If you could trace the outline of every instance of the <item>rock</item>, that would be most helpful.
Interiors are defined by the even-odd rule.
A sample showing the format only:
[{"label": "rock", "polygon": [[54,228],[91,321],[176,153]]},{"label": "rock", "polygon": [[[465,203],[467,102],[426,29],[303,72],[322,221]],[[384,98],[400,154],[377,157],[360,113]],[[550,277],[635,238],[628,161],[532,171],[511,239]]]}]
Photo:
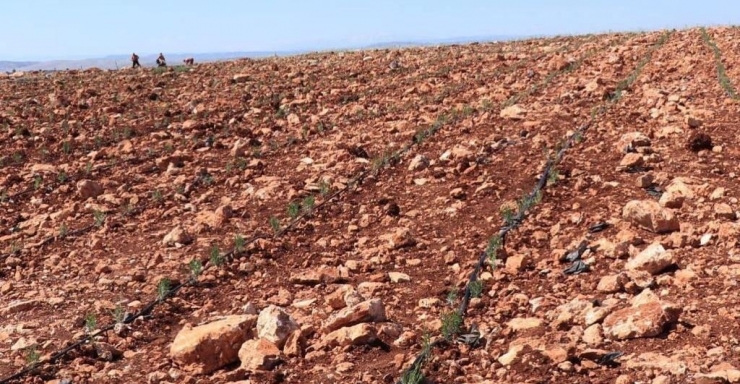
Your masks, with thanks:
[{"label": "rock", "polygon": [[94,181],[90,180],[79,180],[76,185],[79,195],[84,201],[90,198],[94,198],[102,194],[104,191],[103,187],[98,183]]},{"label": "rock", "polygon": [[626,360],[623,365],[626,368],[631,370],[642,371],[651,370],[659,372],[667,372],[677,376],[682,376],[686,374],[688,367],[685,359],[683,356],[667,357],[655,352],[646,352]]},{"label": "rock", "polygon": [[231,157],[236,158],[245,157],[247,149],[249,148],[248,143],[245,142],[240,139],[238,139],[234,144],[232,147],[231,152]]},{"label": "rock", "polygon": [[624,285],[624,290],[629,293],[635,294],[640,292],[645,289],[653,287],[655,283],[655,279],[651,273],[641,270],[628,270],[625,275],[627,276],[628,281]]},{"label": "rock", "polygon": [[617,144],[617,150],[621,153],[628,152],[628,149],[633,150],[639,147],[651,147],[651,140],[641,132],[631,132],[623,135],[620,139]]},{"label": "rock", "polygon": [[660,205],[667,208],[678,209],[682,207],[685,200],[685,196],[671,191],[665,191],[661,196],[659,200]]},{"label": "rock", "polygon": [[250,315],[229,316],[229,317],[203,325],[191,328],[187,326],[178,333],[170,348],[170,355],[172,359],[182,366],[189,366],[194,367],[198,374],[208,374],[220,368],[237,361],[240,348],[245,341],[252,337],[252,329],[257,321],[257,317]]},{"label": "rock", "polygon": [[600,324],[593,324],[584,330],[582,338],[583,341],[590,346],[598,346],[603,342],[602,329]]},{"label": "rock", "polygon": [[264,371],[273,369],[280,361],[280,350],[275,344],[263,339],[257,339],[244,342],[238,352],[238,357],[241,362],[240,368],[249,372]]},{"label": "rock", "polygon": [[648,174],[639,175],[636,181],[637,186],[641,188],[645,188],[649,187],[653,184],[654,180],[654,176],[652,174],[648,173]]},{"label": "rock", "polygon": [[644,164],[644,159],[642,155],[638,153],[627,153],[620,162],[620,167],[625,168],[635,167],[640,166]]},{"label": "rock", "polygon": [[554,310],[548,313],[548,317],[552,322],[552,327],[556,329],[567,329],[574,325],[585,325],[585,317],[588,312],[594,308],[592,301],[576,298],[569,302],[558,307]]},{"label": "rock", "polygon": [[5,316],[11,315],[16,313],[28,311],[40,305],[42,302],[38,300],[28,300],[26,301],[15,301],[0,309],[0,315]]},{"label": "rock", "polygon": [[512,364],[516,359],[520,357],[524,348],[524,345],[517,345],[511,347],[507,353],[503,355],[498,358],[498,362],[504,366],[508,366]]},{"label": "rock", "polygon": [[409,172],[410,171],[419,171],[424,169],[428,167],[429,165],[429,159],[425,156],[420,154],[420,155],[415,156],[411,161],[408,167]]},{"label": "rock", "polygon": [[626,220],[649,231],[660,234],[672,232],[680,230],[680,225],[676,217],[671,211],[664,209],[656,202],[652,200],[634,200],[627,203],[623,209],[622,216]]},{"label": "rock", "polygon": [[454,189],[450,191],[450,197],[455,198],[453,199],[461,200],[465,198],[467,196],[466,195],[465,191],[461,188],[454,188]]},{"label": "rock", "polygon": [[512,274],[516,274],[529,268],[532,264],[531,258],[525,255],[521,254],[512,255],[506,258],[505,267],[506,272]]},{"label": "rock", "polygon": [[165,246],[174,246],[178,244],[185,245],[192,243],[193,239],[191,235],[187,232],[180,226],[179,226],[172,229],[164,238],[162,242]]},{"label": "rock", "polygon": [[118,359],[122,356],[122,352],[120,351],[112,345],[107,343],[98,341],[93,344],[93,346],[98,357],[99,358],[104,361],[111,362]]},{"label": "rock", "polygon": [[617,275],[610,275],[602,277],[599,282],[597,286],[597,291],[605,293],[616,293],[621,291],[624,286],[626,278],[622,273]]},{"label": "rock", "polygon": [[410,276],[406,274],[398,272],[388,272],[389,279],[394,283],[406,282],[410,282],[411,280]]},{"label": "rock", "polygon": [[727,204],[723,203],[719,203],[714,205],[714,210],[715,216],[719,219],[736,220],[737,218],[735,211]]},{"label": "rock", "polygon": [[389,249],[397,250],[402,248],[411,247],[416,245],[416,241],[413,237],[410,230],[406,228],[398,228],[394,233],[384,236],[387,240]]},{"label": "rock", "polygon": [[324,336],[321,341],[321,346],[332,348],[336,347],[357,346],[373,343],[377,338],[377,331],[371,324],[363,323],[354,326],[341,328],[330,333]]},{"label": "rock", "polygon": [[386,320],[385,309],[383,303],[380,299],[372,299],[341,310],[332,314],[323,322],[322,327],[325,332],[330,332],[342,328],[366,322],[381,322]]},{"label": "rock", "polygon": [[685,121],[689,128],[700,128],[703,123],[704,122],[700,119],[692,116],[686,116]]},{"label": "rock", "polygon": [[515,120],[519,120],[523,119],[526,114],[526,110],[518,105],[511,105],[501,110],[500,115],[501,118]]},{"label": "rock", "polygon": [[655,275],[674,263],[673,255],[671,251],[666,251],[660,243],[653,243],[633,258],[628,261],[624,267],[628,270],[644,271],[653,275]]},{"label": "rock", "polygon": [[274,305],[271,305],[261,311],[257,321],[257,334],[259,338],[266,340],[274,344],[279,348],[283,347],[288,337],[295,331],[301,329],[295,321],[285,310]]},{"label": "rock", "polygon": [[236,83],[244,83],[250,80],[251,78],[251,76],[247,74],[235,74],[232,79]]},{"label": "rock", "polygon": [[669,303],[662,303],[648,288],[639,295],[635,297],[630,307],[619,310],[613,312],[604,319],[603,326],[604,333],[609,337],[618,340],[623,340],[639,338],[654,337],[659,335],[663,332],[666,325],[676,322],[682,312],[681,308]]},{"label": "rock", "polygon": [[699,378],[715,379],[722,383],[740,383],[740,370],[736,369],[732,364],[726,363],[720,363],[710,368],[711,373],[705,374],[697,374],[696,377]]},{"label": "rock", "polygon": [[305,349],[306,342],[305,338],[300,330],[296,330],[287,337],[283,350],[286,356],[291,357],[302,357]]},{"label": "rock", "polygon": [[543,324],[543,320],[538,318],[516,318],[511,320],[506,324],[514,331],[518,331],[531,329],[541,327]]}]

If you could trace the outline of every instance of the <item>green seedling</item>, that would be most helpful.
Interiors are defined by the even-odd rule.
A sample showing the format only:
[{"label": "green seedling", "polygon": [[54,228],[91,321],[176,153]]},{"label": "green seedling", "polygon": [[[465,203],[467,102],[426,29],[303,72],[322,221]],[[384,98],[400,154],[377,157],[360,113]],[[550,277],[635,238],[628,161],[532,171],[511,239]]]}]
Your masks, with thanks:
[{"label": "green seedling", "polygon": [[234,239],[234,252],[239,253],[243,252],[246,244],[246,242],[243,236],[239,234],[237,234]]},{"label": "green seedling", "polygon": [[170,292],[170,288],[171,284],[170,280],[167,278],[162,278],[158,284],[157,289],[157,298],[159,302],[163,302],[166,299]]},{"label": "green seedling", "polygon": [[469,288],[470,294],[472,298],[480,298],[482,295],[483,290],[484,286],[483,282],[480,280],[476,280],[469,283]]},{"label": "green seedling", "polygon": [[275,234],[279,233],[281,229],[281,225],[279,220],[277,217],[273,216],[269,219],[269,222],[270,226]]},{"label": "green seedling", "polygon": [[106,218],[106,214],[103,212],[99,210],[95,210],[94,212],[93,210],[94,221],[94,225],[97,227],[101,227],[104,223]]},{"label": "green seedling", "polygon": [[296,202],[294,201],[289,204],[287,210],[288,216],[292,219],[296,219],[300,213],[300,205]]},{"label": "green seedling", "polygon": [[201,274],[203,270],[203,266],[200,260],[194,259],[188,263],[191,277],[191,281],[195,282]]}]

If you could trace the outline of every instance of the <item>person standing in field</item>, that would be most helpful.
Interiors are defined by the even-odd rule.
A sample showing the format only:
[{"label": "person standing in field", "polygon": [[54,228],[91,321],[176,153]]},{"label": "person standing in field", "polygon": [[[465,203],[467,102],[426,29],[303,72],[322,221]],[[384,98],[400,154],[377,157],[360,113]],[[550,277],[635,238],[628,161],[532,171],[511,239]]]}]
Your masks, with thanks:
[{"label": "person standing in field", "polygon": [[140,63],[139,62],[139,57],[137,54],[133,53],[131,57],[132,64],[132,68],[141,67]]},{"label": "person standing in field", "polygon": [[160,53],[158,58],[157,58],[156,62],[158,66],[159,67],[166,67],[166,62],[164,57],[162,53]]}]

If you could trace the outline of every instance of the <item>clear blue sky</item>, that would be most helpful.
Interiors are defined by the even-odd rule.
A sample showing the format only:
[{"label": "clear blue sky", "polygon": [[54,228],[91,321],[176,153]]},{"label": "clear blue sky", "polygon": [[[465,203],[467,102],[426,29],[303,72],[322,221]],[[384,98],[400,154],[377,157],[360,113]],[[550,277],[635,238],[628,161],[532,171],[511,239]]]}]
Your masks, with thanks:
[{"label": "clear blue sky", "polygon": [[371,44],[379,42],[493,35],[541,35],[598,32],[613,30],[645,30],[675,27],[740,23],[740,1],[735,0],[401,0],[3,0],[0,4],[0,60],[85,58],[136,52],[141,55],[160,52],[183,53],[238,51],[269,51],[336,48]]}]

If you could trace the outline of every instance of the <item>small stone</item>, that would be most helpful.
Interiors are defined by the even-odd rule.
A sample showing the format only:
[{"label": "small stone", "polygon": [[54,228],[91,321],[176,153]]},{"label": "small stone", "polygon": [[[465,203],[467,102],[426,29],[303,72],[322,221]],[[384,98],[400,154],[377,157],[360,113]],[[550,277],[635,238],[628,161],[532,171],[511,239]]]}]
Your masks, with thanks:
[{"label": "small stone", "polygon": [[688,127],[693,128],[700,128],[703,122],[701,119],[695,117],[689,116],[687,116],[685,120]]},{"label": "small stone", "polygon": [[620,274],[621,275],[611,275],[602,277],[599,282],[597,286],[597,291],[607,293],[616,293],[622,290],[624,283],[624,276]]},{"label": "small stone", "polygon": [[584,330],[582,338],[585,343],[592,347],[596,347],[603,343],[602,329],[600,324],[593,324]]},{"label": "small stone", "polygon": [[620,167],[627,168],[640,166],[644,164],[644,159],[642,155],[638,153],[627,153],[620,162]]},{"label": "small stone", "polygon": [[283,309],[274,305],[271,305],[261,311],[257,321],[257,334],[259,338],[266,340],[274,344],[279,348],[283,347],[288,337],[292,333],[300,328],[293,318]]},{"label": "small stone", "polygon": [[723,203],[719,203],[714,205],[714,209],[715,215],[718,219],[724,219],[733,221],[737,219],[736,212],[727,204]]},{"label": "small stone", "polygon": [[543,320],[538,318],[517,318],[510,320],[507,324],[512,330],[517,331],[526,330],[541,327],[543,324]]},{"label": "small stone", "polygon": [[673,255],[671,251],[666,251],[660,243],[654,243],[649,246],[627,262],[625,266],[626,270],[633,270],[644,271],[654,275],[659,273],[666,268],[674,263]]},{"label": "small stone", "polygon": [[637,181],[636,183],[638,187],[642,188],[646,188],[651,186],[652,185],[654,181],[654,177],[653,175],[649,173],[650,174],[645,174],[638,176]]},{"label": "small stone", "polygon": [[424,169],[428,167],[429,165],[429,159],[423,155],[416,155],[411,161],[408,168],[409,171],[419,171]]},{"label": "small stone", "polygon": [[450,196],[451,197],[455,199],[460,200],[464,199],[466,195],[463,189],[461,188],[456,188],[452,190],[451,189]]},{"label": "small stone", "polygon": [[515,120],[519,120],[523,119],[526,114],[526,110],[518,105],[511,105],[501,110],[500,115],[501,118]]},{"label": "small stone", "polygon": [[388,272],[389,279],[394,283],[410,282],[411,280],[410,276],[406,274],[398,272]]},{"label": "small stone", "polygon": [[381,322],[386,320],[385,308],[381,299],[372,299],[341,310],[330,315],[323,323],[322,329],[326,332],[330,332],[342,328],[366,322]]},{"label": "small stone", "polygon": [[163,239],[162,243],[166,246],[174,246],[177,244],[186,245],[192,243],[193,239],[191,235],[180,226],[179,226],[172,229]]},{"label": "small stone", "polygon": [[674,232],[680,230],[679,222],[673,213],[663,208],[656,202],[652,200],[634,200],[627,203],[623,209],[622,215],[624,219],[649,231],[656,233],[665,233]]},{"label": "small stone", "polygon": [[238,352],[238,357],[241,362],[240,368],[249,372],[264,371],[273,369],[280,361],[280,350],[275,344],[263,339],[257,339],[244,342]]},{"label": "small stone", "polygon": [[82,200],[86,200],[90,198],[94,198],[102,194],[104,190],[102,186],[98,183],[94,181],[90,180],[80,180],[76,185],[79,194]]},{"label": "small stone", "polygon": [[373,342],[377,339],[377,331],[371,324],[363,323],[354,326],[341,328],[330,333],[323,337],[321,342],[322,346],[332,348],[336,347],[357,346],[369,344]]}]

